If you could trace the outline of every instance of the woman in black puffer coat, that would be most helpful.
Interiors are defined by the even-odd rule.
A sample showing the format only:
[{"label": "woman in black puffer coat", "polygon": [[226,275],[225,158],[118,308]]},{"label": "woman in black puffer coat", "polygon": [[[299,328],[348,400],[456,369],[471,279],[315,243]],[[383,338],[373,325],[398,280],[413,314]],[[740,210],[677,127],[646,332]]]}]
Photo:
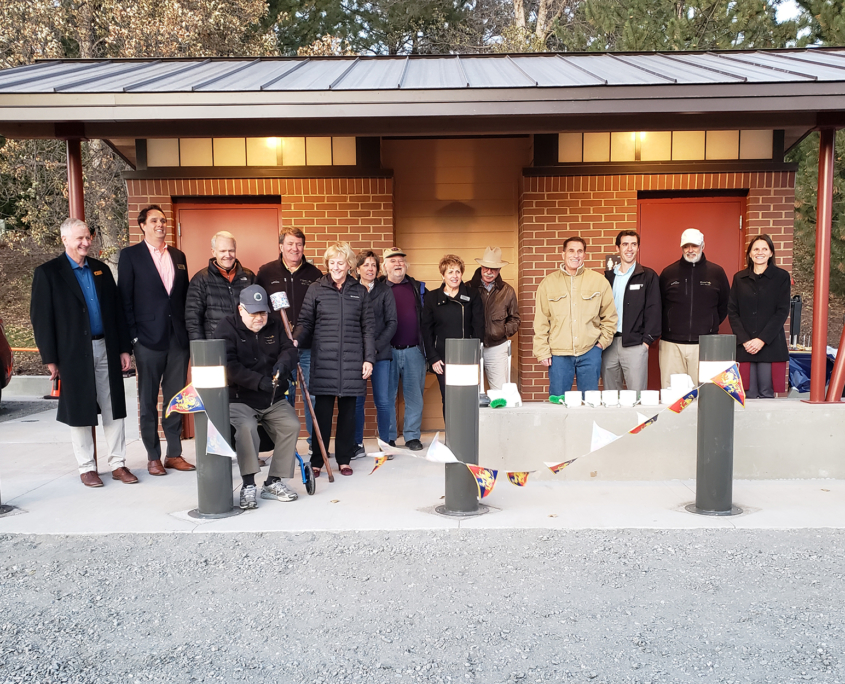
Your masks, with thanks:
[{"label": "woman in black puffer coat", "polygon": [[[335,243],[327,249],[324,258],[328,274],[310,286],[305,296],[294,333],[294,339],[300,348],[311,348],[310,393],[316,397],[315,410],[317,421],[327,453],[331,434],[331,425],[335,399],[337,399],[338,411],[335,441],[335,456],[342,475],[352,475],[352,470],[349,464],[356,451],[355,434],[355,411],[356,397],[366,393],[366,381],[371,376],[376,357],[374,334],[374,319],[367,291],[348,273],[354,266],[355,256],[347,243]],[[316,441],[316,435],[311,435],[314,446],[311,462],[317,477],[324,463]]]},{"label": "woman in black puffer coat", "polygon": [[443,405],[443,414],[445,419],[445,342],[449,338],[482,340],[484,335],[484,315],[483,302],[477,290],[464,284],[462,280],[465,268],[463,260],[456,255],[448,254],[439,261],[439,269],[444,280],[443,285],[426,297],[422,318],[422,332],[428,361],[437,378],[440,388]]}]

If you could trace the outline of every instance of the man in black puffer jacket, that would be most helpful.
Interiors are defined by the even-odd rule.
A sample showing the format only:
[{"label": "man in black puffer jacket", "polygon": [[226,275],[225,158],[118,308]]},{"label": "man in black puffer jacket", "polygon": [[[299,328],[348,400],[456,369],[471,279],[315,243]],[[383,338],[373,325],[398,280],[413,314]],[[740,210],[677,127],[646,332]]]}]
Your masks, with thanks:
[{"label": "man in black puffer jacket", "polygon": [[236,430],[236,451],[243,484],[240,496],[240,508],[256,508],[255,474],[259,472],[258,453],[259,446],[258,423],[265,428],[275,444],[269,473],[261,492],[261,498],[292,502],[298,497],[282,480],[294,476],[294,456],[300,425],[294,410],[284,398],[288,383],[287,379],[297,362],[297,350],[287,337],[281,323],[269,317],[270,310],[266,291],[258,285],[251,285],[241,292],[238,313],[225,317],[217,327],[215,335],[226,342],[226,361],[230,398],[230,422]]},{"label": "man in black puffer jacket", "polygon": [[698,368],[699,364],[699,339],[701,335],[717,334],[720,325],[727,315],[730,286],[724,270],[717,264],[707,261],[704,255],[704,236],[699,230],[691,228],[684,231],[681,237],[682,258],[664,269],[659,278],[662,306],[662,335],[659,345],[659,360],[662,388],[671,387],[671,374],[688,374],[695,386],[699,384]]},{"label": "man in black puffer jacket", "polygon": [[211,238],[212,257],[209,261],[209,265],[195,274],[191,280],[187,294],[185,318],[189,340],[212,339],[217,325],[224,317],[237,312],[240,294],[242,290],[255,282],[255,274],[241,265],[236,256],[236,242],[234,236],[226,231],[220,231]]}]

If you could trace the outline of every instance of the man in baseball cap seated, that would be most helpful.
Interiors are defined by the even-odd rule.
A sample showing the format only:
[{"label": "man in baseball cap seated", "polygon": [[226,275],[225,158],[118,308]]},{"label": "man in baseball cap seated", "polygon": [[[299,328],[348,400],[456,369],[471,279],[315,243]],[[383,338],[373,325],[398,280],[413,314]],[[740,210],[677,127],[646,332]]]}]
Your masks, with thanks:
[{"label": "man in baseball cap seated", "polygon": [[689,228],[683,231],[680,241],[682,256],[680,260],[666,267],[660,275],[659,281],[662,304],[662,335],[659,345],[659,360],[662,388],[671,387],[671,374],[688,374],[695,385],[699,384],[698,368],[699,364],[699,337],[703,335],[716,334],[722,321],[726,318],[730,286],[725,272],[721,266],[707,260],[704,255],[705,244],[703,233],[695,228]]},{"label": "man in baseball cap seated", "polygon": [[283,480],[293,478],[295,465],[295,450],[300,424],[294,410],[285,399],[290,373],[296,366],[298,356],[296,348],[287,337],[280,321],[270,317],[269,297],[263,287],[252,284],[241,291],[237,313],[226,316],[217,326],[214,336],[226,342],[226,364],[230,398],[230,421],[236,432],[236,452],[243,485],[240,494],[240,508],[245,509],[257,508],[257,489],[254,475],[260,471],[258,458],[259,448],[258,424],[263,426],[275,444],[268,475],[261,489],[261,498],[288,502],[299,498]]}]

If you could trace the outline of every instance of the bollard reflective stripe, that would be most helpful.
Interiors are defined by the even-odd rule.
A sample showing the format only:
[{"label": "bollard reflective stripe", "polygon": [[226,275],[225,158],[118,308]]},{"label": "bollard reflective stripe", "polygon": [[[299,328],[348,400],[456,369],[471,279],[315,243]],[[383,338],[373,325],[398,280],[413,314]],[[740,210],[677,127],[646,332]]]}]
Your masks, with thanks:
[{"label": "bollard reflective stripe", "polygon": [[479,384],[479,364],[447,364],[445,366],[445,384],[448,386],[475,386]]},{"label": "bollard reflective stripe", "polygon": [[192,383],[195,388],[200,389],[213,389],[226,388],[227,384],[225,366],[192,366]]}]

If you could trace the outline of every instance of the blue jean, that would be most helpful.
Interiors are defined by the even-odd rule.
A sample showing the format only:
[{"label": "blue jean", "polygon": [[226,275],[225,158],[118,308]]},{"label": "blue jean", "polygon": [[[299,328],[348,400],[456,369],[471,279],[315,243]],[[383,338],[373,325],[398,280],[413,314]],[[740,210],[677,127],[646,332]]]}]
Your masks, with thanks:
[{"label": "blue jean", "polygon": [[[371,380],[373,393],[373,397],[377,412],[377,424],[379,438],[383,441],[389,441],[390,426],[391,422],[389,380],[390,382],[390,359],[385,359],[374,364]],[[366,395],[357,396],[356,405],[356,429],[355,438],[357,444],[362,444],[365,418],[364,408]]]},{"label": "blue jean", "polygon": [[390,372],[389,385],[391,412],[390,439],[395,441],[398,435],[395,407],[400,377],[402,381],[405,406],[403,435],[406,443],[413,439],[419,440],[421,435],[421,423],[423,411],[423,396],[426,372],[426,360],[419,346],[402,350],[392,349],[393,357],[390,364]]},{"label": "blue jean", "polygon": [[[306,384],[309,382],[310,375],[311,353],[311,349],[303,349],[298,351],[299,357],[299,364],[302,370],[303,377]],[[296,389],[296,383],[298,383],[297,370],[295,367],[291,372],[289,390],[287,396],[288,401],[295,409]],[[303,399],[306,429],[309,436],[306,440],[310,446],[312,442],[311,436],[312,430],[312,417]],[[315,400],[315,396],[311,395],[312,406]]]},{"label": "blue jean", "polygon": [[601,370],[602,352],[601,347],[595,346],[590,350],[579,356],[552,356],[552,363],[549,369],[549,377],[550,383],[549,392],[550,396],[561,395],[566,391],[571,390],[574,379],[577,375],[577,386],[579,391],[587,391],[598,390],[598,384]]}]

